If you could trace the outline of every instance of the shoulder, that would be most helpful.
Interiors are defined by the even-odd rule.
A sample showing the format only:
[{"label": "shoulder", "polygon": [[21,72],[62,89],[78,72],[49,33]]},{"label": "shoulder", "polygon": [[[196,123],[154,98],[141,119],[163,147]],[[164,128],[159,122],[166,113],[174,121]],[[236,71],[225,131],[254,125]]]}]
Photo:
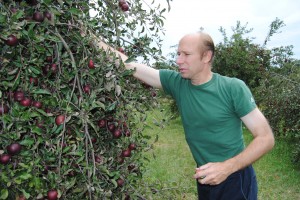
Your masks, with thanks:
[{"label": "shoulder", "polygon": [[226,86],[230,88],[243,87],[247,87],[246,83],[242,80],[234,77],[230,77],[222,75],[216,73],[216,78],[221,85]]}]

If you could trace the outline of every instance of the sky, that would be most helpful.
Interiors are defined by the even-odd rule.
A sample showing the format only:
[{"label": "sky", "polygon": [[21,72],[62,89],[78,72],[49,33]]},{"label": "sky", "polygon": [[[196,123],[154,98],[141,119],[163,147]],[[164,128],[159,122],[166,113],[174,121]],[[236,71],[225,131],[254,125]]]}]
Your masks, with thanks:
[{"label": "sky", "polygon": [[[165,36],[161,37],[164,40],[162,48],[163,54],[165,55],[170,52],[170,46],[176,45],[182,36],[189,33],[198,31],[201,27],[212,36],[215,44],[221,43],[223,38],[219,29],[221,26],[226,30],[227,36],[231,36],[231,28],[237,25],[237,21],[241,21],[241,25],[247,25],[248,29],[253,28],[253,31],[246,36],[255,37],[254,42],[262,45],[269,31],[271,22],[278,18],[284,22],[285,26],[280,29],[281,32],[274,35],[268,43],[267,48],[271,48],[276,47],[292,45],[294,46],[293,50],[294,54],[293,58],[300,59],[300,0],[205,0],[173,0],[169,2],[172,10],[164,15],[166,17],[164,29],[165,29]],[[159,0],[159,2],[165,1],[167,0]]]}]

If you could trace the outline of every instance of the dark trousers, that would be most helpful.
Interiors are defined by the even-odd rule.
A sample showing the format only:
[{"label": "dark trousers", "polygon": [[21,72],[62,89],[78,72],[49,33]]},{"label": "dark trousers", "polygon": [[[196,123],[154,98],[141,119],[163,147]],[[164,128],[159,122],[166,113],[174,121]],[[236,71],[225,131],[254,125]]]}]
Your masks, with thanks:
[{"label": "dark trousers", "polygon": [[224,181],[218,185],[212,186],[204,184],[200,184],[197,180],[198,199],[201,200],[257,200],[257,192],[258,192],[256,176],[255,172],[252,166],[248,166],[242,170],[236,172],[232,174]]}]

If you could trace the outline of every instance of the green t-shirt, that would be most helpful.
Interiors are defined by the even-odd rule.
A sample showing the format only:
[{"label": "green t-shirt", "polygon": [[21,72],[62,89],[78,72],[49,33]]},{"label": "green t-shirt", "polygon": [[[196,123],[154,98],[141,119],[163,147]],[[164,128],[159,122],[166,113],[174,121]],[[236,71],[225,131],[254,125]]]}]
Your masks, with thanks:
[{"label": "green t-shirt", "polygon": [[249,89],[244,82],[236,78],[230,78],[214,73],[212,79],[208,82],[201,85],[193,85],[189,79],[185,79],[177,72],[164,69],[160,71],[160,79],[165,93],[171,95],[175,100],[180,112],[185,134],[186,140],[189,146],[193,156],[198,166],[211,162],[221,162],[230,158],[240,153],[244,148],[244,143],[242,131],[242,122],[240,118],[246,115],[254,109],[256,105],[252,95]]}]

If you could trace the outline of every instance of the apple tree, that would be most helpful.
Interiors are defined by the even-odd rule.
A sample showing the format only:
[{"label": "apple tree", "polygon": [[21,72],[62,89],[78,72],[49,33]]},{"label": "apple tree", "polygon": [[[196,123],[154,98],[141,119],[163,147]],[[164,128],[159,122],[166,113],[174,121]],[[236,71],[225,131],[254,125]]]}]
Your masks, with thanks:
[{"label": "apple tree", "polygon": [[138,181],[142,176],[143,166],[143,157],[141,153],[148,145],[147,136],[143,134],[147,109],[155,102],[154,90],[146,85],[138,82],[131,76],[132,72],[125,69],[121,60],[112,53],[103,51],[98,45],[100,38],[131,58],[140,57],[147,61],[160,56],[160,34],[163,24],[165,8],[158,4],[144,2],[140,0],[105,0],[101,1],[55,0],[5,0],[0,2],[0,152],[0,199],[109,199],[128,199],[140,196]]}]

